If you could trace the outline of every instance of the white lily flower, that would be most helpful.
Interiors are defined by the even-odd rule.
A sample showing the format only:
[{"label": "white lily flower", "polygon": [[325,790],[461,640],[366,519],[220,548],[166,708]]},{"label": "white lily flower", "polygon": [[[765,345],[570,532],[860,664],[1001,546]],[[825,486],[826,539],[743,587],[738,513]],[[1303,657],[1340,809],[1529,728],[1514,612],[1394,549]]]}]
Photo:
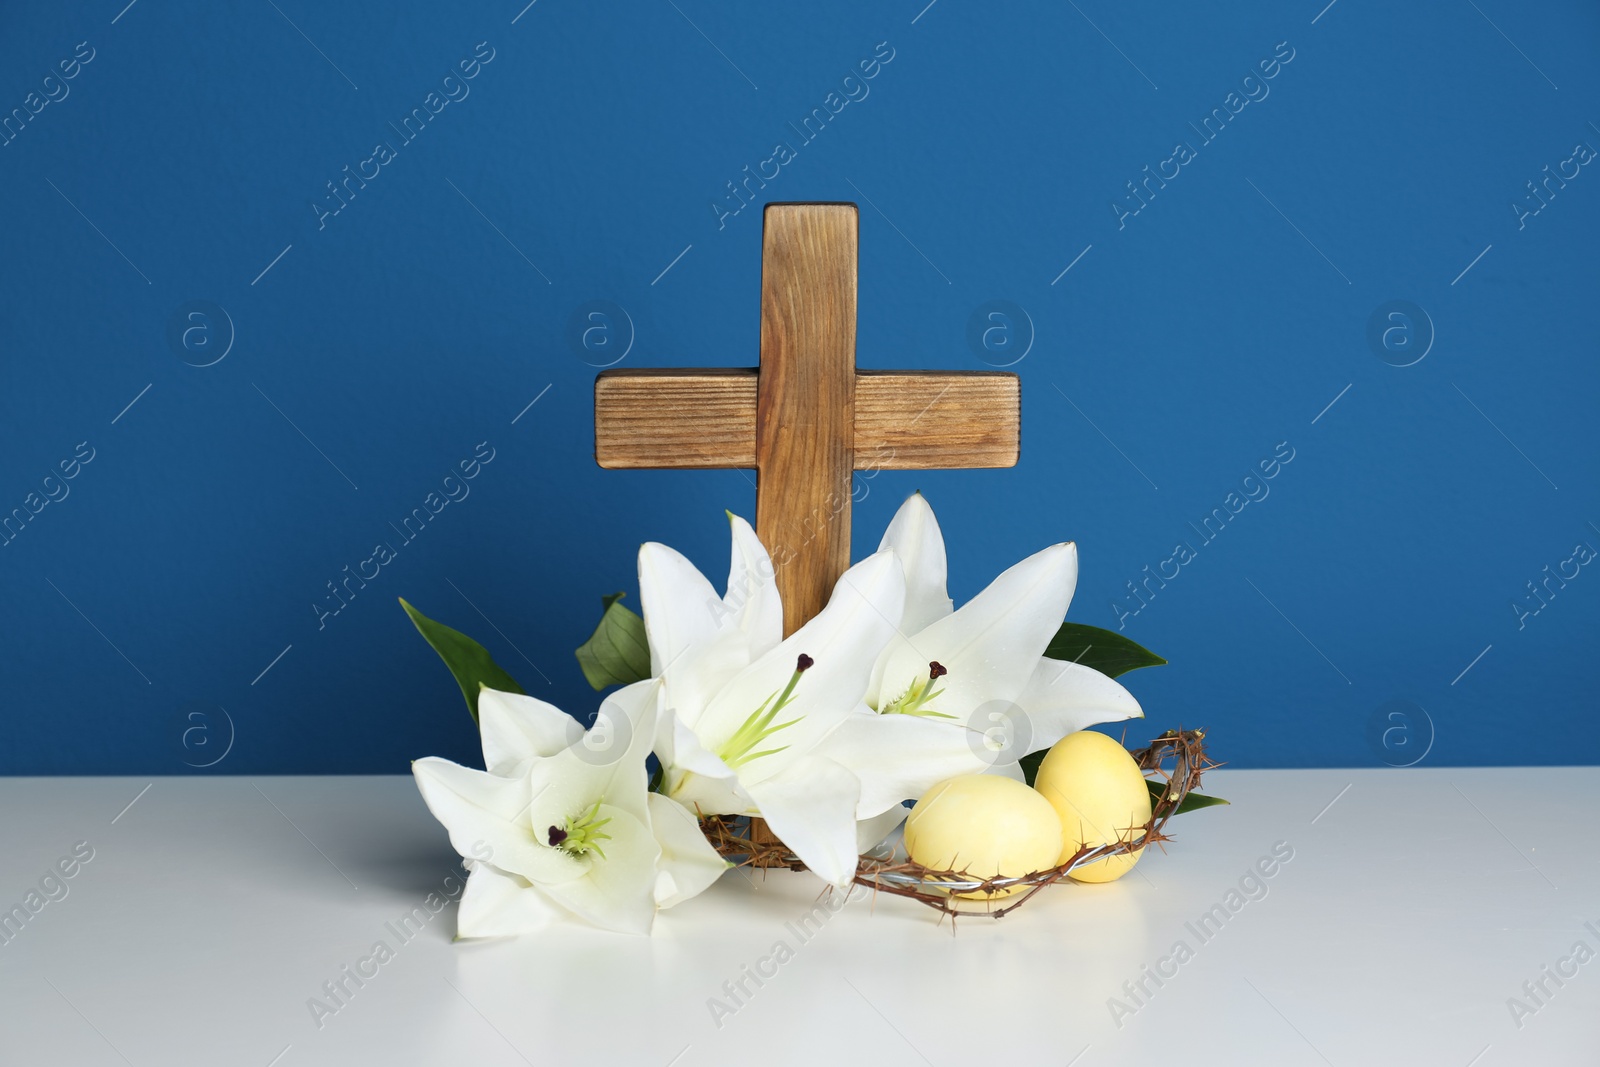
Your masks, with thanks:
[{"label": "white lily flower", "polygon": [[647,793],[646,759],[655,727],[656,683],[640,682],[618,691],[603,703],[594,728],[586,732],[569,715],[536,698],[483,689],[478,703],[486,772],[432,757],[414,762],[412,770],[424,799],[472,870],[458,911],[458,934],[464,938],[532,933],[554,919],[575,915],[604,928],[631,933],[649,933],[656,911],[701,892],[728,867],[705,839],[692,815],[668,798]]},{"label": "white lily flower", "polygon": [[904,562],[907,590],[902,627],[877,660],[866,700],[875,715],[851,718],[830,737],[825,754],[857,775],[864,785],[861,805],[863,843],[882,838],[905,814],[900,801],[917,798],[939,781],[956,774],[994,770],[1021,778],[1017,760],[1089,725],[1143,716],[1138,701],[1117,682],[1087,666],[1043,657],[1071,602],[1077,578],[1077,548],[1069,542],[1048,547],[1006,570],[979,594],[956,611],[946,591],[946,555],[942,535],[929,504],[917,493],[898,510],[880,546]]},{"label": "white lily flower", "polygon": [[781,608],[769,556],[747,523],[731,514],[733,553],[728,589],[722,598],[686,557],[654,542],[641,548],[639,563],[642,604],[654,671],[662,683],[655,751],[663,766],[663,792],[701,814],[759,815],[807,867],[835,886],[849,883],[858,858],[855,829],[863,786],[854,773],[825,754],[827,739],[850,719],[876,717],[864,702],[875,661],[899,626],[905,597],[905,571],[890,549],[878,552],[842,575],[825,610],[781,642]]}]

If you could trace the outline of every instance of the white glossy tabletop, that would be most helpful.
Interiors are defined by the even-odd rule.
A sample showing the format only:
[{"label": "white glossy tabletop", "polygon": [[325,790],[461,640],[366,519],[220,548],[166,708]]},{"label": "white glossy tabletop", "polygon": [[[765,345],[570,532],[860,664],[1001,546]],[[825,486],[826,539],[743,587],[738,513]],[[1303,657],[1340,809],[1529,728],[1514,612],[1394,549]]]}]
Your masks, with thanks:
[{"label": "white glossy tabletop", "polygon": [[1005,920],[964,919],[955,934],[924,906],[888,898],[814,910],[820,885],[808,875],[730,873],[709,893],[663,915],[653,939],[627,937],[574,926],[523,939],[453,944],[454,905],[431,912],[453,886],[454,855],[407,778],[0,779],[0,909],[17,907],[0,943],[0,1063],[294,1066],[321,1064],[521,1065],[576,1064],[1002,1064],[1547,1065],[1600,1064],[1600,840],[1593,829],[1600,768],[1214,771],[1206,786],[1235,804],[1174,819],[1175,840],[1116,885],[1059,887]]}]

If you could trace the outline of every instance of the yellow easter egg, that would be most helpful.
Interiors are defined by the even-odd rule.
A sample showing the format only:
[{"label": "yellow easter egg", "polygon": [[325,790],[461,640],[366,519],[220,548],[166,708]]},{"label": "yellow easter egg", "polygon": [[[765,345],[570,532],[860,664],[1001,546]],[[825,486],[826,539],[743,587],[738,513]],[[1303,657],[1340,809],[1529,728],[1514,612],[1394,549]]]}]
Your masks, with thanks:
[{"label": "yellow easter egg", "polygon": [[[970,774],[950,778],[934,786],[917,803],[905,823],[904,841],[911,860],[932,870],[965,872],[975,879],[1022,876],[1056,866],[1062,840],[1061,823],[1052,806],[1041,794],[1012,779],[993,775]],[[1021,891],[1027,887],[1015,887],[995,893],[971,892],[955,894],[966,899],[993,899]]]},{"label": "yellow easter egg", "polygon": [[[1104,734],[1086,730],[1069,734],[1050,749],[1040,767],[1033,787],[1052,805],[1062,824],[1063,840],[1057,863],[1065,863],[1080,849],[1140,838],[1152,812],[1150,795],[1141,770],[1126,749]],[[1069,877],[1081,882],[1111,882],[1130,871],[1143,853],[1143,849],[1135,853],[1105,857],[1072,870]]]}]

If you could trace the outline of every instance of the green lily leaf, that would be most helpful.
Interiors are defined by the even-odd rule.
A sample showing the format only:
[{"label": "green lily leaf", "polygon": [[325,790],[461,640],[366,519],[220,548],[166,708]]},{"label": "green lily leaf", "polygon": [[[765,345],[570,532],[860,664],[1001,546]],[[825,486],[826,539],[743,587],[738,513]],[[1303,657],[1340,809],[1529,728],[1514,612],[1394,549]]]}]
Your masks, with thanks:
[{"label": "green lily leaf", "polygon": [[[1172,814],[1177,815],[1212,806],[1231,804],[1226,799],[1190,791]],[[1162,798],[1165,788],[1165,783],[1161,781],[1146,779],[1146,785],[1151,795],[1152,805]]]},{"label": "green lily leaf", "polygon": [[599,624],[591,637],[574,652],[586,678],[595,691],[611,685],[624,685],[651,677],[651,659],[643,619],[620,602],[625,595],[619,592],[602,598],[603,613]]},{"label": "green lily leaf", "polygon": [[401,597],[400,603],[422,636],[438,654],[452,673],[461,689],[474,722],[478,722],[478,698],[481,685],[502,691],[520,694],[524,691],[513,678],[498,665],[484,647],[466,635],[426,617]]},{"label": "green lily leaf", "polygon": [[1097,627],[1065,621],[1044,652],[1046,657],[1080,663],[1113,678],[1138,668],[1167,664],[1166,660],[1118,633]]}]

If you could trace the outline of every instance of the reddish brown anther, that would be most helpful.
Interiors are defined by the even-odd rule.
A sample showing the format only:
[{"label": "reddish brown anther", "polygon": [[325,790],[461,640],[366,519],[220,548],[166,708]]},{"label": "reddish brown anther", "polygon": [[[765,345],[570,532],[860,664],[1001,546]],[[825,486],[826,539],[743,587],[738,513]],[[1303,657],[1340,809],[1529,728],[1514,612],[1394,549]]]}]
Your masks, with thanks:
[{"label": "reddish brown anther", "polygon": [[947,669],[935,660],[929,663],[929,674],[930,682],[935,681],[949,673]]}]

